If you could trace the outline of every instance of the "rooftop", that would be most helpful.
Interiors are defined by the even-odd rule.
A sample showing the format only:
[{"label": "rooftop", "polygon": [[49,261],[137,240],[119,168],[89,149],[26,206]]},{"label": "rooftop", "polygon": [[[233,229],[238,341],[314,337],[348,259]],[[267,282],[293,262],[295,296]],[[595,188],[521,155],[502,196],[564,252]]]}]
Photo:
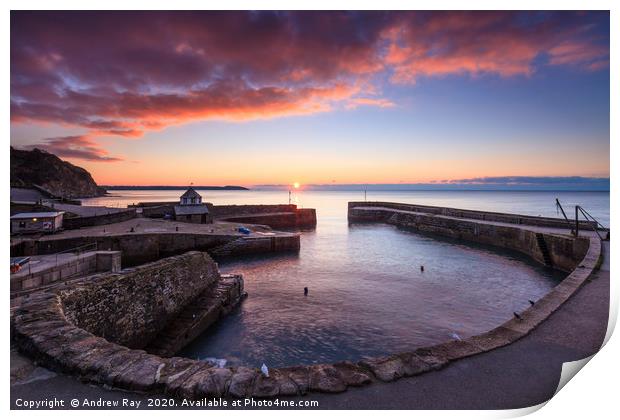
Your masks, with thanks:
[{"label": "rooftop", "polygon": [[10,219],[21,219],[42,218],[49,218],[56,217],[65,213],[66,212],[60,211],[58,212],[40,212],[20,213],[16,214],[10,217]]},{"label": "rooftop", "polygon": [[196,197],[201,198],[201,195],[196,192],[191,186],[186,192],[181,195],[181,198],[189,198]]},{"label": "rooftop", "polygon": [[209,210],[205,204],[194,204],[192,205],[177,205],[174,207],[176,215],[183,215],[204,214],[209,214]]}]

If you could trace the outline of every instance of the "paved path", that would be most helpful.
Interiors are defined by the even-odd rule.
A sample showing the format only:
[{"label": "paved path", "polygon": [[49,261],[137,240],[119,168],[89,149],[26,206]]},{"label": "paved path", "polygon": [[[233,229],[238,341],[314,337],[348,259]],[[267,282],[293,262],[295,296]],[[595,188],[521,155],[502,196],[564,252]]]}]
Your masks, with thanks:
[{"label": "paved path", "polygon": [[[302,399],[319,401],[319,408],[354,409],[501,409],[526,407],[539,404],[553,396],[560,378],[562,363],[584,358],[596,352],[602,344],[607,327],[609,304],[609,242],[604,242],[604,264],[584,286],[557,311],[526,337],[508,346],[489,352],[452,362],[444,369],[390,383],[373,385],[348,391],[341,394],[310,394]],[[91,385],[86,385],[73,378],[62,375],[48,377],[39,372],[35,382],[11,385],[11,406],[15,409],[15,399],[20,398],[63,398],[67,401],[72,398],[111,399],[130,398],[137,401],[146,401],[146,396],[107,390]]]}]

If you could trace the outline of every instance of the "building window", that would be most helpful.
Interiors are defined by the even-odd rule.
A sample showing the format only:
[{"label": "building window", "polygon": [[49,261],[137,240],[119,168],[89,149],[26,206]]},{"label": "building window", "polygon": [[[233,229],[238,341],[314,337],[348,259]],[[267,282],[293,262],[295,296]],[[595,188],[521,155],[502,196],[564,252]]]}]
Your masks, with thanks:
[{"label": "building window", "polygon": [[26,226],[26,222],[22,221],[20,221],[19,224],[19,228],[25,228]]}]

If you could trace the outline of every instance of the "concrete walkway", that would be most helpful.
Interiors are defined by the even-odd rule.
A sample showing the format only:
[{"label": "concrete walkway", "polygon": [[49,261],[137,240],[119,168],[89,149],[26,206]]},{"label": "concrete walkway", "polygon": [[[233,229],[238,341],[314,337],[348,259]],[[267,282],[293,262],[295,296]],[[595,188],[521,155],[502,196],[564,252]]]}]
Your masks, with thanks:
[{"label": "concrete walkway", "polygon": [[[390,383],[378,384],[351,390],[341,394],[311,394],[300,399],[318,401],[320,409],[503,409],[529,407],[545,401],[553,396],[560,378],[562,363],[584,358],[596,352],[602,344],[607,328],[609,305],[609,242],[604,242],[604,264],[581,289],[537,328],[524,338],[508,346],[489,352],[452,362],[444,369]],[[17,398],[30,399],[59,398],[68,402],[71,398],[108,399],[118,400],[125,398],[142,402],[141,408],[145,408],[146,396],[108,390],[96,386],[83,384],[74,378],[62,375],[50,376],[38,371],[35,377],[23,377],[15,380],[11,387],[11,408],[17,408],[15,402]],[[21,357],[12,353],[12,359]]]}]

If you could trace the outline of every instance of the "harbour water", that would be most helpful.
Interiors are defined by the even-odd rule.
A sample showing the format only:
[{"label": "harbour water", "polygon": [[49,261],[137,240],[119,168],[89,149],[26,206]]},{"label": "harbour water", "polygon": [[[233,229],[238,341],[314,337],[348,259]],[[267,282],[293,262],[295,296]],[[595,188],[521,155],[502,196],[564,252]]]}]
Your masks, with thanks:
[{"label": "harbour water", "polygon": [[[239,308],[183,350],[181,354],[189,357],[226,359],[229,365],[278,366],[351,360],[409,350],[459,337],[467,337],[492,328],[529,306],[528,300],[537,300],[562,279],[563,274],[548,270],[521,255],[497,249],[402,231],[387,225],[348,225],[346,216],[347,202],[364,200],[362,191],[308,191],[295,193],[292,198],[299,206],[317,208],[317,229],[302,233],[301,251],[297,254],[262,256],[220,262],[221,272],[243,274],[249,297]],[[568,209],[579,203],[608,227],[609,221],[609,194],[586,192],[443,192],[436,191],[388,192],[368,192],[367,200],[424,204],[556,217],[555,196]],[[288,201],[288,191],[200,191],[205,200],[217,204],[274,204]],[[138,201],[171,201],[177,199],[183,191],[119,191],[108,197],[84,200],[84,204],[125,206]],[[303,287],[309,288],[309,296],[304,296]]]}]

